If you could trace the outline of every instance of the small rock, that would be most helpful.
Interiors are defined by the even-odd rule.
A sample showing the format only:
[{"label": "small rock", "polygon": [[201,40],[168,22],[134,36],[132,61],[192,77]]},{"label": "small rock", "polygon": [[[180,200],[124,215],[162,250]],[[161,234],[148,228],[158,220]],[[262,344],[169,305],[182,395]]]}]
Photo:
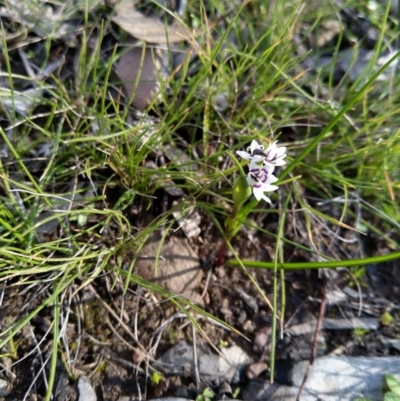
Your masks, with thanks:
[{"label": "small rock", "polygon": [[[201,232],[199,225],[201,222],[201,214],[197,211],[192,209],[193,210],[188,212],[186,211],[183,215],[183,211],[176,211],[172,213],[175,219],[184,233],[187,238],[198,238]],[[173,206],[178,205],[178,202],[174,201]],[[163,187],[166,189],[167,191],[167,187]]]},{"label": "small rock", "polygon": [[[327,401],[337,401],[348,400],[360,397],[366,397],[372,400],[382,400],[383,396],[382,392],[383,388],[382,384],[384,374],[391,373],[399,377],[400,361],[400,357],[361,357],[340,356],[336,357],[325,357],[317,358],[315,361],[304,389],[304,395],[300,401],[315,401],[319,399],[323,399]],[[293,383],[297,387],[301,385],[308,363],[306,360],[295,364],[292,374]]]},{"label": "small rock", "polygon": [[79,378],[78,383],[79,397],[79,401],[97,401],[97,397],[96,394],[87,377],[83,375],[82,374]]},{"label": "small rock", "polygon": [[247,365],[252,362],[251,358],[247,355],[243,349],[235,345],[228,348],[223,348],[221,351],[223,357],[218,356],[219,360],[219,364],[217,373],[218,377],[231,383],[238,383]]},{"label": "small rock", "polygon": [[348,299],[348,297],[345,292],[339,289],[332,289],[327,292],[326,296],[327,304],[333,306],[333,305],[337,305],[345,303]]},{"label": "small rock", "polygon": [[232,318],[233,314],[230,301],[227,297],[225,297],[222,302],[222,304],[220,308],[220,311],[223,315],[225,320],[228,320],[231,316]]},{"label": "small rock", "polygon": [[337,19],[330,19],[326,21],[322,21],[319,27],[318,34],[315,39],[316,43],[316,47],[321,47],[326,46],[330,42],[335,39],[335,37],[339,35],[342,29],[341,22]]},{"label": "small rock", "polygon": [[381,342],[384,347],[388,349],[391,348],[393,348],[399,351],[400,351],[400,339],[390,338],[386,336],[379,334],[378,333],[378,338]]},{"label": "small rock", "polygon": [[9,394],[8,385],[7,381],[0,379],[0,397],[5,397]]},{"label": "small rock", "polygon": [[258,304],[256,299],[253,297],[249,296],[246,292],[242,290],[238,290],[237,292],[240,298],[253,313],[257,314],[259,310]]},{"label": "small rock", "polygon": [[[316,358],[312,367],[299,401],[335,401],[352,400],[356,398],[367,398],[373,401],[381,401],[383,397],[383,391],[384,374],[391,373],[400,378],[399,368],[400,362],[400,357],[360,357],[340,356],[332,357]],[[243,399],[247,401],[295,401],[309,361],[303,361],[295,364],[289,375],[292,386],[273,384],[266,381],[252,380],[243,393]]]},{"label": "small rock", "polygon": [[[235,345],[231,347],[221,349],[222,356],[211,353],[207,347],[199,343],[196,350],[197,356],[197,365],[200,376],[204,381],[213,383],[217,386],[224,381],[231,383],[238,383],[247,365],[252,362],[249,356],[239,347]],[[189,345],[186,341],[182,341],[161,356],[155,365],[155,368],[161,370],[165,373],[170,374],[188,375],[194,373],[194,357],[193,346]]]},{"label": "small rock", "polygon": [[268,343],[270,336],[271,331],[269,327],[263,327],[256,332],[254,340],[253,347],[254,352],[259,353],[263,353],[268,344]]},{"label": "small rock", "polygon": [[[162,370],[165,373],[169,374],[188,375],[192,373],[193,369],[193,347],[183,340],[168,350],[159,358],[155,368]],[[199,349],[198,354],[199,356]]]},{"label": "small rock", "polygon": [[[314,333],[309,333],[304,335],[298,339],[292,340],[292,346],[289,353],[290,359],[294,361],[309,360],[312,350],[314,343]],[[326,347],[327,349],[324,333],[320,332],[318,335],[316,345],[316,356],[320,357],[326,354]]]},{"label": "small rock", "polygon": [[215,275],[219,278],[221,279],[226,277],[226,268],[223,264],[223,266],[217,266],[215,269]]},{"label": "small rock", "polygon": [[57,367],[57,376],[58,376],[56,385],[54,391],[54,401],[76,400],[78,399],[77,394],[76,386],[69,383],[69,379],[68,374],[60,363]]},{"label": "small rock", "polygon": [[250,333],[253,333],[255,329],[255,325],[253,320],[247,319],[243,324],[243,328],[242,326],[243,331]]},{"label": "small rock", "polygon": [[257,377],[262,373],[268,369],[268,365],[266,363],[258,362],[259,363],[254,363],[248,366],[246,370],[246,377],[251,380]]},{"label": "small rock", "polygon": [[232,389],[230,385],[226,382],[223,382],[220,386],[219,390],[218,391],[218,395],[220,398],[223,394],[224,395],[232,394]]},{"label": "small rock", "polygon": [[237,318],[237,324],[239,325],[243,325],[247,322],[245,321],[250,321],[247,318],[247,314],[245,309],[241,309],[239,315]]},{"label": "small rock", "polygon": [[[248,401],[284,401],[294,401],[298,392],[298,388],[293,388],[286,386],[281,386],[276,383],[272,383],[272,384],[268,381],[256,380],[251,380],[243,392],[242,396],[243,400]],[[285,392],[286,388],[290,390]],[[276,396],[276,393],[279,393],[279,396]]]},{"label": "small rock", "polygon": [[178,397],[166,397],[164,398],[160,398],[149,400],[150,401],[191,401],[190,399]]}]

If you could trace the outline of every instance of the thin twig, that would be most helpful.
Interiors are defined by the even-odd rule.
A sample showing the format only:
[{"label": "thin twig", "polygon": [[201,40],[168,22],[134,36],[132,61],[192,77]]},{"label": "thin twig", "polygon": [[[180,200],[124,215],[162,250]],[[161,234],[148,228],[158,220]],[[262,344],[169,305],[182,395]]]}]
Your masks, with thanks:
[{"label": "thin twig", "polygon": [[197,347],[196,340],[196,330],[194,325],[192,324],[193,345],[193,352],[194,368],[196,384],[196,389],[198,394],[200,391],[200,377],[198,363]]}]

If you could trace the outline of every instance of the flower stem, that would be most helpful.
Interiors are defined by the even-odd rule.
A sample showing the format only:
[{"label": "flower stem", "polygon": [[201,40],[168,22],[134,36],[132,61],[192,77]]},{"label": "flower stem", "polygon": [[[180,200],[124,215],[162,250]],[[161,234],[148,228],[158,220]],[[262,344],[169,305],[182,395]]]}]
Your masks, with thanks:
[{"label": "flower stem", "polygon": [[236,220],[238,212],[239,207],[236,205],[234,205],[229,216],[225,221],[225,237],[216,255],[214,263],[214,267],[221,266],[225,263],[226,259],[227,251],[227,241],[230,241],[236,232],[235,228]]}]

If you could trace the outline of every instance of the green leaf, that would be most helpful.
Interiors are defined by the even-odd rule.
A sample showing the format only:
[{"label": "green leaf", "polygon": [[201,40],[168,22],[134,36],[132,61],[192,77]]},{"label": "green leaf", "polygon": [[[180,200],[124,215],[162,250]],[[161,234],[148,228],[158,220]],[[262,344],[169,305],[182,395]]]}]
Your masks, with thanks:
[{"label": "green leaf", "polygon": [[225,348],[229,345],[228,341],[223,341],[225,340],[220,339],[218,345],[218,347],[221,351],[224,347]]},{"label": "green leaf", "polygon": [[[391,374],[386,374],[385,377],[385,381],[388,388],[396,395],[400,397],[400,384],[400,379],[395,376]],[[400,399],[399,397],[399,401],[400,401]],[[391,393],[386,393],[389,394]]]},{"label": "green leaf", "polygon": [[384,397],[384,401],[400,401],[400,395],[397,394],[393,392],[387,392]]},{"label": "green leaf", "polygon": [[239,209],[236,216],[234,218],[228,217],[225,221],[226,234],[229,239],[236,235],[240,229],[249,213],[252,212],[255,207],[258,203],[257,199],[253,199],[245,206]]},{"label": "green leaf", "polygon": [[380,323],[385,326],[387,326],[391,324],[394,320],[394,317],[388,312],[386,311],[381,315],[380,319]]},{"label": "green leaf", "polygon": [[162,381],[163,377],[162,375],[157,372],[153,372],[151,376],[151,382],[155,385],[157,385]]},{"label": "green leaf", "polygon": [[84,214],[79,214],[77,218],[78,225],[81,227],[85,225],[86,225],[88,216]]},{"label": "green leaf", "polygon": [[233,393],[232,396],[233,399],[237,399],[237,396],[238,398],[240,392],[240,388],[236,388]]},{"label": "green leaf", "polygon": [[251,195],[251,189],[247,182],[247,180],[245,176],[244,175],[240,175],[235,181],[233,187],[233,198],[236,210],[237,209],[239,209],[243,204]]},{"label": "green leaf", "polygon": [[207,387],[204,391],[203,393],[204,397],[211,398],[215,397],[214,396],[214,392],[211,389]]},{"label": "green leaf", "polygon": [[250,212],[252,212],[259,202],[255,199],[253,199],[244,207],[240,209],[237,215],[237,219],[243,221],[247,217]]}]

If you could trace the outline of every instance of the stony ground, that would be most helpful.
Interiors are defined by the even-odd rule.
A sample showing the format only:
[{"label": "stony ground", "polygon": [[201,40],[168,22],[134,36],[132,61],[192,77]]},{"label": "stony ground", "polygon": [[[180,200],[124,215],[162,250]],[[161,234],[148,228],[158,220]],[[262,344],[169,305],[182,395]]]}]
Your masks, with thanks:
[{"label": "stony ground", "polygon": [[[249,267],[246,271],[229,264],[232,254],[223,251],[224,241],[211,218],[199,208],[194,208],[183,221],[178,213],[171,228],[163,225],[152,233],[140,249],[128,241],[108,262],[107,268],[92,275],[78,274],[59,299],[61,336],[60,347],[53,349],[54,306],[42,306],[51,296],[54,277],[49,274],[1,278],[0,341],[14,323],[38,310],[2,349],[0,364],[0,400],[43,400],[49,385],[48,369],[50,357],[56,353],[58,359],[54,387],[54,400],[105,401],[147,400],[173,397],[201,401],[208,401],[207,390],[215,393],[214,400],[239,399],[261,401],[286,393],[287,399],[295,400],[305,377],[304,394],[309,395],[306,382],[312,375],[312,363],[319,367],[333,363],[327,356],[362,357],[360,370],[371,370],[369,360],[375,367],[381,365],[372,357],[382,357],[383,365],[374,374],[376,378],[394,367],[393,373],[400,372],[400,260],[350,269],[299,270],[285,272],[279,286],[279,315],[275,361],[275,384],[270,386],[271,358],[273,272]],[[309,238],[306,218],[292,217],[287,226],[286,239],[310,247],[310,236],[314,241],[313,246],[323,254],[330,254],[337,260],[387,254],[393,251],[390,244],[400,242],[399,232],[389,232],[391,242],[372,232],[366,237],[352,230],[337,230],[334,224],[316,222]],[[1,5],[2,19],[6,25],[13,73],[28,75],[30,60],[46,51],[43,43],[36,44],[35,38],[47,35],[47,24],[55,15],[46,14],[10,13],[5,5]],[[83,189],[80,196],[66,195],[56,209],[59,213],[80,205],[89,192],[100,189],[106,200],[95,204],[97,211],[116,208],[129,185],[127,173],[113,163],[95,172],[98,188],[89,186],[90,176],[79,182],[49,182],[56,194],[60,187],[78,186]],[[72,19],[54,28],[59,35],[52,45],[48,64],[43,70],[43,81],[54,74],[61,79],[72,79],[81,38],[78,34],[82,20]],[[171,177],[170,182],[155,193],[156,200],[150,207],[145,198],[136,198],[121,212],[133,228],[129,235],[144,231],[159,217],[187,195]],[[245,228],[232,241],[233,248],[243,260],[269,261],[274,259],[276,243],[260,231]],[[123,226],[110,218],[105,231],[84,231],[78,221],[68,221],[68,229],[99,249],[115,247],[123,233]],[[24,156],[29,170],[39,182],[53,156],[46,152],[50,145],[31,135],[25,139],[32,145]],[[189,135],[201,136],[201,132],[177,132],[181,153],[167,146],[160,153],[154,152],[146,167],[151,168],[185,161]],[[145,285],[127,284],[119,269],[126,273],[133,269],[139,280],[148,280],[173,293],[181,295],[204,310],[205,314],[194,308],[178,308],[171,293],[161,297]],[[37,243],[50,243],[66,236],[60,223],[53,220],[40,226],[34,234]],[[154,53],[135,49],[122,57],[113,72],[122,79],[139,56],[152,65]],[[133,122],[147,106],[154,87],[146,82],[131,99],[136,112],[126,118]],[[357,68],[365,67],[365,60],[358,60],[350,69],[351,57],[344,51],[334,68],[333,81],[340,81],[346,72],[357,75]],[[31,105],[23,96],[14,102],[2,104],[1,126],[9,128],[11,104],[25,118]],[[336,219],[341,219],[341,210],[332,203],[321,205],[315,193],[303,193],[303,197],[312,206]],[[279,213],[254,216],[254,226],[272,233],[278,232]],[[338,34],[338,25],[331,21],[322,25],[318,46],[330,46]],[[121,10],[112,20],[114,32],[117,26],[141,40],[144,31],[131,24],[127,27]],[[283,249],[284,259],[293,262],[310,261],[311,255],[301,249],[288,246]],[[280,142],[290,146],[303,132],[298,127],[282,127]],[[35,123],[44,127],[52,106],[47,104],[34,107]],[[0,154],[3,165],[12,171],[16,162],[3,142]],[[324,64],[333,61],[328,56],[318,59],[305,58],[301,71],[315,69],[318,63]],[[101,52],[105,65],[117,39],[107,36]],[[56,155],[69,171],[75,168],[65,147]],[[157,54],[161,61],[171,55],[175,67],[182,62],[182,51],[169,54],[160,50]],[[94,227],[107,217],[89,214],[84,227]],[[221,93],[212,104],[218,114],[227,100]],[[152,33],[165,36],[164,25],[153,23]],[[358,371],[353,359],[343,359],[350,372]],[[157,71],[149,67],[149,79],[164,71],[162,62]],[[121,99],[117,88],[110,87],[110,99]],[[3,200],[10,194],[9,188],[2,184],[0,189]],[[30,32],[15,32],[15,26],[26,24]],[[35,221],[39,224],[53,212],[45,211]],[[367,39],[374,41],[376,32],[369,28],[366,32]],[[182,40],[186,33],[182,31],[170,41]],[[363,216],[372,225],[376,224],[375,216]],[[157,119],[149,113],[150,126],[156,126]],[[129,98],[133,89],[124,87],[125,95]],[[373,382],[370,376],[364,376],[362,383]],[[356,23],[352,20],[350,38],[354,33]],[[194,56],[190,64],[196,72],[196,61]],[[2,76],[1,87],[7,87],[6,79]],[[151,23],[142,15],[142,24]],[[18,80],[21,91],[27,86]],[[201,145],[196,145],[195,151],[202,152]],[[87,104],[96,102],[94,94]],[[366,53],[371,48],[366,39]],[[5,267],[0,276],[7,277]],[[89,42],[92,51],[96,43]],[[18,175],[15,180],[25,181]]]}]

